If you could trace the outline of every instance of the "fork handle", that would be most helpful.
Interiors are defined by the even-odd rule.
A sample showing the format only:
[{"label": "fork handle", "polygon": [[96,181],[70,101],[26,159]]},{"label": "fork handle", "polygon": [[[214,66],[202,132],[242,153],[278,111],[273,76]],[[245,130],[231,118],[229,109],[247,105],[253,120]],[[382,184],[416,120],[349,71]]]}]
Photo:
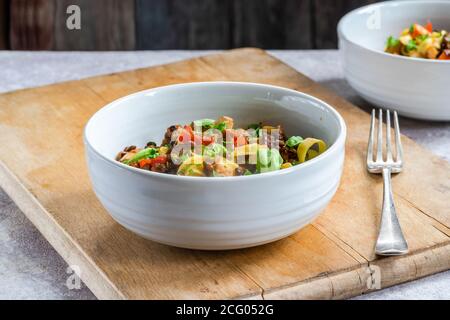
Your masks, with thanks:
[{"label": "fork handle", "polygon": [[391,168],[382,168],[383,182],[383,202],[380,228],[375,250],[376,254],[381,255],[400,255],[408,253],[408,245],[403,235],[397,215],[393,199],[391,180]]}]

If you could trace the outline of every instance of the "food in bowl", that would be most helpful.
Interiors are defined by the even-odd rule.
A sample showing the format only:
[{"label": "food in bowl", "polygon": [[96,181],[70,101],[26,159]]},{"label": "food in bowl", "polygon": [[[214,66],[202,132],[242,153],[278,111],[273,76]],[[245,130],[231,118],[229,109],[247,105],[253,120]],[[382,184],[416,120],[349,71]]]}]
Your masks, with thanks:
[{"label": "food in bowl", "polygon": [[251,124],[243,128],[234,128],[234,119],[227,116],[221,116],[217,120],[207,119],[196,120],[186,125],[172,125],[166,129],[163,140],[159,146],[154,142],[148,142],[144,148],[139,148],[133,145],[126,147],[116,155],[116,160],[124,164],[137,168],[149,171],[187,176],[221,177],[250,175],[288,168],[312,159],[324,152],[327,147],[325,142],[321,139],[309,138],[304,139],[298,135],[287,137],[281,125],[273,126],[261,123]]},{"label": "food in bowl", "polygon": [[[217,250],[251,247],[280,239],[294,233],[315,219],[332,199],[340,183],[345,154],[346,125],[338,112],[326,103],[314,97],[294,90],[269,85],[237,82],[206,82],[179,84],[142,91],[113,101],[95,113],[86,125],[84,135],[87,163],[94,192],[109,214],[121,225],[142,237],[173,246],[196,249]],[[327,144],[327,148],[321,155],[290,168],[247,176],[217,177],[180,176],[172,174],[163,174],[122,164],[115,160],[116,153],[126,145],[135,144],[144,147],[150,137],[158,142],[163,140],[167,126],[172,123],[190,123],[194,119],[210,118],[214,119],[219,115],[226,115],[233,118],[235,128],[244,128],[253,123],[282,124],[286,134],[321,139]]]},{"label": "food in bowl", "polygon": [[399,38],[397,38],[390,36],[387,40],[385,52],[409,57],[444,60],[450,60],[450,36],[447,30],[433,30],[433,26],[431,22],[429,22],[424,26],[416,23],[412,24],[409,28],[405,28],[402,32]]}]

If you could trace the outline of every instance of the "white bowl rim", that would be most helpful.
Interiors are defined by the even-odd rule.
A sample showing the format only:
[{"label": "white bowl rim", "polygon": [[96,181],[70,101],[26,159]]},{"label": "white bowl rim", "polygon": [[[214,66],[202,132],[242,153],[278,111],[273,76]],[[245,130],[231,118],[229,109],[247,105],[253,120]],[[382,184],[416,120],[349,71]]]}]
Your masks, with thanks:
[{"label": "white bowl rim", "polygon": [[375,54],[387,57],[391,59],[399,59],[404,61],[424,63],[449,64],[450,60],[425,59],[423,58],[409,57],[387,53],[383,51],[377,50],[363,46],[347,37],[342,30],[344,23],[353,15],[372,8],[388,6],[406,6],[412,4],[427,4],[431,5],[436,4],[443,4],[450,5],[450,2],[447,0],[398,0],[396,1],[387,1],[376,3],[371,4],[357,8],[349,12],[341,18],[339,22],[338,21],[337,32],[339,37],[362,49],[369,51]]},{"label": "white bowl rim", "polygon": [[[95,112],[89,119],[84,128],[83,133],[83,138],[85,145],[89,148],[98,156],[110,164],[118,168],[127,170],[137,174],[148,175],[156,178],[167,179],[186,180],[203,182],[208,181],[219,181],[223,182],[230,181],[240,181],[244,179],[248,180],[269,178],[275,175],[281,175],[288,174],[296,170],[310,166],[330,155],[337,149],[339,145],[345,142],[346,134],[347,130],[345,122],[341,115],[331,106],[327,103],[315,97],[299,91],[278,86],[273,85],[249,82],[227,81],[208,81],[204,82],[190,82],[161,86],[136,92],[117,99],[109,103]],[[339,133],[334,143],[324,152],[315,158],[289,168],[263,173],[246,176],[218,177],[200,177],[182,176],[170,174],[154,172],[140,169],[129,166],[109,158],[93,147],[87,138],[87,131],[88,127],[95,117],[104,112],[117,106],[122,102],[139,95],[151,93],[160,90],[181,87],[201,87],[207,85],[230,85],[256,87],[281,90],[293,94],[302,96],[302,97],[313,101],[327,108],[335,117],[338,121],[339,127]]]}]

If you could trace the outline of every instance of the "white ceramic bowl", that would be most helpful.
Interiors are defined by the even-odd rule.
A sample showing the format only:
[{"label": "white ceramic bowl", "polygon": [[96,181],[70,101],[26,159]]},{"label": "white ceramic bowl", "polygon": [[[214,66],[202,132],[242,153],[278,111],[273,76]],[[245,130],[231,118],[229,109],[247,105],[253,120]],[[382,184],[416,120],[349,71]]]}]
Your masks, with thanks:
[{"label": "white ceramic bowl", "polygon": [[389,54],[383,52],[387,38],[391,35],[398,37],[401,31],[414,23],[426,23],[429,19],[436,28],[450,30],[450,1],[431,1],[394,1],[384,2],[363,7],[349,13],[340,20],[338,27],[339,45],[343,60],[345,77],[353,88],[363,97],[370,102],[380,107],[397,109],[401,115],[419,119],[438,120],[450,121],[450,61],[443,61],[412,58]]},{"label": "white ceramic bowl", "polygon": [[[116,221],[128,229],[146,238],[173,246],[198,249],[229,249],[253,246],[273,241],[288,236],[312,221],[329,202],[337,189],[343,168],[346,129],[343,119],[332,107],[313,97],[288,89],[260,84],[229,82],[208,82],[183,84],[157,88],[136,93],[114,101],[97,112],[86,125],[84,137],[88,168],[94,190],[103,205]],[[148,141],[161,141],[166,128],[173,124],[189,123],[194,119],[215,118],[221,115],[232,116],[238,126],[261,121],[284,125],[288,134],[308,135],[324,139],[330,146],[328,150],[316,158],[292,168],[250,176],[232,177],[187,177],[145,171],[124,165],[114,160],[116,153],[128,145],[144,145]]]}]

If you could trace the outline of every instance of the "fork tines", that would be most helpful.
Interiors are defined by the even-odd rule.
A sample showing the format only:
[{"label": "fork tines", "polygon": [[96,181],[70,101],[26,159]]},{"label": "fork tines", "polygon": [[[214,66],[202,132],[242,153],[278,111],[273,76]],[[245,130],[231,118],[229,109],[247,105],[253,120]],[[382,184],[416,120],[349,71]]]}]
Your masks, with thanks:
[{"label": "fork tines", "polygon": [[371,115],[371,122],[367,155],[367,166],[369,171],[373,172],[378,171],[384,167],[391,166],[394,172],[400,172],[403,160],[403,152],[400,137],[400,132],[397,112],[393,111],[394,117],[395,150],[396,148],[395,160],[392,152],[391,135],[391,114],[390,110],[386,110],[386,157],[383,157],[383,109],[378,109],[378,122],[377,143],[376,160],[373,159],[374,138],[375,132],[375,126],[376,110],[373,108]]}]

